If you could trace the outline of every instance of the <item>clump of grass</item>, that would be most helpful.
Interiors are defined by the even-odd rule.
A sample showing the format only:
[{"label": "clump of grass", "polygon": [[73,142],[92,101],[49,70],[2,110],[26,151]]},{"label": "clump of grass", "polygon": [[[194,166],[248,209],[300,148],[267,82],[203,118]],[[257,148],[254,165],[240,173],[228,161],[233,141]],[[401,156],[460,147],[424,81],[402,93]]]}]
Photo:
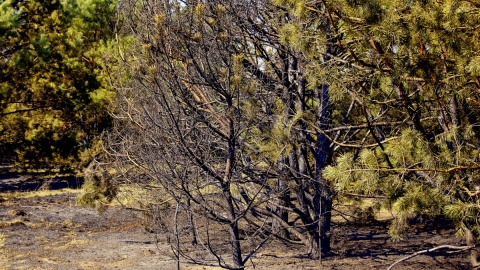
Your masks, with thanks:
[{"label": "clump of grass", "polygon": [[83,192],[77,198],[77,203],[83,206],[88,206],[96,208],[99,212],[103,212],[109,204],[115,197],[118,191],[118,186],[112,181],[111,176],[107,170],[101,166],[94,162],[86,169],[85,174],[85,182],[83,186]]},{"label": "clump of grass", "polygon": [[147,208],[153,204],[157,204],[165,200],[164,196],[162,196],[161,189],[146,188],[136,185],[123,185],[119,186],[117,194],[115,200],[112,201],[112,205],[119,205],[132,208],[143,209]]}]

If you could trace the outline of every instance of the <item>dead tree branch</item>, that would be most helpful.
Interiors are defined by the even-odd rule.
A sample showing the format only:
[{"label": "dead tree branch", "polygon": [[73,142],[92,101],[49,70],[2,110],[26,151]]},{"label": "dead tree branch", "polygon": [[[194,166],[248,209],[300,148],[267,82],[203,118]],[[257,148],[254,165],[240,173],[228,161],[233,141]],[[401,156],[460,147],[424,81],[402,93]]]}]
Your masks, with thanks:
[{"label": "dead tree branch", "polygon": [[458,246],[446,245],[442,245],[436,247],[419,251],[416,252],[397,261],[388,267],[387,270],[389,270],[393,269],[393,267],[402,262],[413,258],[420,255],[429,253],[437,250],[444,249],[451,249],[459,251],[466,251],[471,249],[477,247],[477,245],[469,246]]}]

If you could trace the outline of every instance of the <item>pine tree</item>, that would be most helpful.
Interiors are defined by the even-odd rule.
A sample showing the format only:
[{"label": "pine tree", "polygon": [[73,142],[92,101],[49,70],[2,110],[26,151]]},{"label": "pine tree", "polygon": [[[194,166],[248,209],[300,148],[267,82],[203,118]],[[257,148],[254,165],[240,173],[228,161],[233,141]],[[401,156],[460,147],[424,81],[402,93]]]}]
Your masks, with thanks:
[{"label": "pine tree", "polygon": [[[459,228],[469,236],[478,237],[479,233],[476,205],[478,194],[478,148],[479,144],[478,113],[478,92],[479,86],[478,61],[479,45],[478,41],[479,5],[471,1],[321,1],[313,5],[303,1],[284,1],[289,8],[296,11],[298,22],[283,27],[289,35],[289,40],[313,59],[321,55],[328,56],[329,62],[311,62],[312,76],[329,85],[335,106],[334,115],[340,116],[332,121],[337,125],[324,131],[332,140],[337,150],[335,165],[324,170],[324,176],[334,183],[338,192],[385,196],[385,205],[396,209],[399,214],[389,230],[396,239],[403,237],[408,220],[419,214],[433,215],[444,214],[456,221]],[[477,259],[473,258],[472,263],[477,265]],[[335,51],[327,51],[332,45]],[[321,25],[329,25],[327,30]]]},{"label": "pine tree", "polygon": [[0,3],[0,108],[1,112],[0,137],[3,158],[14,158],[19,165],[38,167],[47,167],[70,166],[79,161],[80,153],[91,146],[94,137],[110,124],[105,107],[114,95],[109,87],[102,60],[102,53],[109,47],[115,3],[109,0],[75,1],[33,1],[23,1],[7,0]]}]

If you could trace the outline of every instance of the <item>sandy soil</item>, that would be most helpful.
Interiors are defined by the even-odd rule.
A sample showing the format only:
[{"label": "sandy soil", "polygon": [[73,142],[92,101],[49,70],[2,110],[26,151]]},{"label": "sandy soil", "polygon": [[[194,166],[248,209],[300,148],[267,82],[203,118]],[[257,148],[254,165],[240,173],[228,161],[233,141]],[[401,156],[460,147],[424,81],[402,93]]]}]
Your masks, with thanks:
[{"label": "sandy soil", "polygon": [[154,236],[146,233],[142,226],[141,221],[137,213],[116,207],[109,208],[105,213],[101,214],[92,209],[75,206],[74,200],[76,194],[66,194],[26,199],[18,199],[11,201],[3,202],[0,212],[0,220],[5,223],[1,231],[7,236],[6,249],[10,266],[6,269],[171,269],[175,262],[160,255]]},{"label": "sandy soil", "polygon": [[[170,249],[161,235],[146,232],[141,213],[115,206],[100,214],[93,209],[77,206],[74,201],[78,193],[74,189],[59,194],[29,197],[0,194],[0,232],[6,236],[5,255],[0,263],[0,269],[176,269],[176,261],[172,259]],[[246,269],[385,269],[395,261],[417,251],[444,244],[457,245],[465,244],[463,240],[455,237],[455,230],[447,224],[431,222],[426,225],[412,225],[410,238],[398,243],[393,243],[387,235],[386,223],[382,222],[361,225],[344,223],[334,224],[333,250],[336,254],[321,261],[310,259],[302,255],[303,248],[299,246],[289,246],[273,242],[256,254],[248,264]],[[470,269],[466,253],[449,254],[440,252],[416,257],[398,265],[393,269]],[[181,269],[215,269],[207,266],[198,266],[181,262]]]}]

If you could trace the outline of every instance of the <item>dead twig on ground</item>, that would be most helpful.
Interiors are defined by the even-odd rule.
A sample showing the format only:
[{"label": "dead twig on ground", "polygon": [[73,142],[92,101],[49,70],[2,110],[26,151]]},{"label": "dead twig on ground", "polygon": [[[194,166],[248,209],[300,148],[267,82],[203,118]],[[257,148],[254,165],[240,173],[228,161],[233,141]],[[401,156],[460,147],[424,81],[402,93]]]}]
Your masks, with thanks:
[{"label": "dead twig on ground", "polygon": [[405,261],[420,255],[432,252],[437,250],[444,249],[451,249],[459,251],[465,251],[469,250],[478,246],[479,245],[467,246],[458,246],[446,245],[442,245],[436,247],[419,251],[418,251],[395,262],[388,267],[387,270],[391,270],[395,266],[401,262]]}]

